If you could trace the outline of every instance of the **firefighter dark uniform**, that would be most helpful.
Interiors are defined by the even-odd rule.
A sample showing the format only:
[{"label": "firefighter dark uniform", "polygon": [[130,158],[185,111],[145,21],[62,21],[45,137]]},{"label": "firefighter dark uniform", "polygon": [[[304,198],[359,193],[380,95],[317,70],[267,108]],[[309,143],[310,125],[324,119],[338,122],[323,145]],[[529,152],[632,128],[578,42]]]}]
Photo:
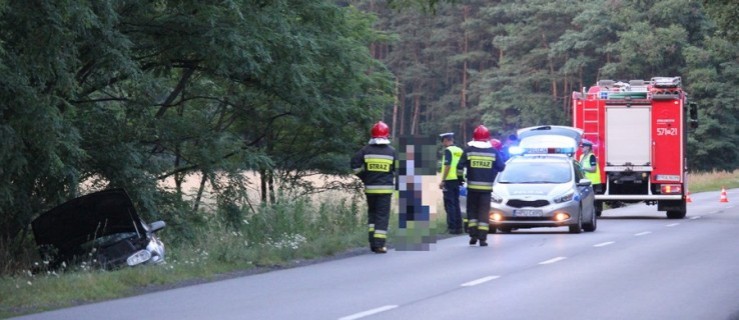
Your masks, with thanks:
[{"label": "firefighter dark uniform", "polygon": [[459,200],[460,194],[460,180],[457,174],[457,165],[463,152],[462,149],[454,145],[453,137],[453,133],[445,133],[440,135],[442,142],[446,148],[443,153],[442,162],[442,182],[439,184],[443,191],[443,196],[448,232],[454,234],[461,234],[463,229],[463,225]]},{"label": "firefighter dark uniform", "polygon": [[351,167],[353,171],[364,183],[368,209],[368,232],[370,249],[376,253],[387,253],[386,242],[392,194],[395,189],[396,153],[389,140],[389,127],[381,121],[374,125],[371,131],[372,137],[368,144],[358,151],[351,159]]},{"label": "firefighter dark uniform", "polygon": [[480,246],[488,246],[486,241],[489,230],[489,217],[490,205],[493,182],[498,172],[505,168],[500,154],[490,143],[490,135],[488,129],[480,124],[473,132],[473,139],[465,150],[458,163],[458,175],[466,170],[467,186],[467,200],[468,232],[470,236],[470,246],[479,243]]}]

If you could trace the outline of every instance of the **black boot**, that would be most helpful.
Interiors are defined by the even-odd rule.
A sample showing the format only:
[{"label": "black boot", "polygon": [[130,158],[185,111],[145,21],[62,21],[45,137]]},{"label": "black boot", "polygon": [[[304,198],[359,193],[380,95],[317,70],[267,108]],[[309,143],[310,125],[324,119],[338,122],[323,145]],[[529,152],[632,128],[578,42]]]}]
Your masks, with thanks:
[{"label": "black boot", "polygon": [[384,246],[380,247],[376,247],[372,248],[372,250],[374,253],[381,254],[387,253],[387,248]]},{"label": "black boot", "polygon": [[387,253],[387,248],[386,248],[384,239],[380,239],[376,238],[370,242],[371,246],[371,251],[375,253],[382,254]]},{"label": "black boot", "polygon": [[479,229],[477,231],[477,236],[479,240],[479,245],[482,247],[488,246],[486,239],[487,237],[487,230]]}]

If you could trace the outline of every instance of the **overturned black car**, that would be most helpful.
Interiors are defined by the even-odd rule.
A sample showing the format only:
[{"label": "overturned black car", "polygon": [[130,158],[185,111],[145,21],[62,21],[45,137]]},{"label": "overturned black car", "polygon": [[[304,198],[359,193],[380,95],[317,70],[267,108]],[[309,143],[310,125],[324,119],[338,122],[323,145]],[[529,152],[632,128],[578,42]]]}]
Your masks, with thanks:
[{"label": "overturned black car", "polygon": [[64,264],[70,265],[84,262],[88,265],[105,269],[112,269],[125,266],[132,266],[144,264],[155,264],[164,262],[164,245],[154,234],[165,227],[165,223],[159,220],[148,225],[139,217],[129,196],[123,189],[111,189],[90,194],[70,200],[42,214],[32,222],[33,232],[42,257],[49,262],[51,268],[57,268]]}]

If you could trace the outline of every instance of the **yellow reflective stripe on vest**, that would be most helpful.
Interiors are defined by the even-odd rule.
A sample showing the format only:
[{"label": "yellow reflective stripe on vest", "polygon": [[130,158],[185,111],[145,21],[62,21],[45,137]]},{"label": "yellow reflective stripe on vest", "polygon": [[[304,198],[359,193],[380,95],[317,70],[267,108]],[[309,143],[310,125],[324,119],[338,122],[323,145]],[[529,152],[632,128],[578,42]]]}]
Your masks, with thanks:
[{"label": "yellow reflective stripe on vest", "polygon": [[392,185],[369,185],[365,186],[365,193],[370,194],[392,194],[394,190],[394,186]]},{"label": "yellow reflective stripe on vest", "polygon": [[[450,151],[452,158],[450,162],[450,166],[449,171],[445,180],[457,180],[458,176],[457,165],[463,153],[462,149],[456,146],[450,146],[445,149]],[[445,159],[446,153],[445,151],[442,160],[442,164],[446,163]]]},{"label": "yellow reflective stripe on vest", "polygon": [[364,161],[366,165],[367,171],[378,172],[390,172],[393,162],[393,157],[384,155],[368,154],[364,156]]},{"label": "yellow reflective stripe on vest", "polygon": [[476,190],[480,190],[491,191],[493,188],[493,182],[487,182],[473,181],[469,181],[467,182],[468,186],[468,189]]},{"label": "yellow reflective stripe on vest", "polygon": [[474,152],[468,154],[469,167],[473,168],[490,169],[493,167],[493,163],[496,159],[495,154]]}]

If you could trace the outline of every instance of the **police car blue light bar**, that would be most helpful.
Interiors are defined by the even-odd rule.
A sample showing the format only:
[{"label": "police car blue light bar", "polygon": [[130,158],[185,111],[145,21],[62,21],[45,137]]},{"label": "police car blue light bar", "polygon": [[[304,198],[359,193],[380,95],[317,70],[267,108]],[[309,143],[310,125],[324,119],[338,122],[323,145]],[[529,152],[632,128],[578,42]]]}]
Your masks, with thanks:
[{"label": "police car blue light bar", "polygon": [[572,157],[576,152],[583,133],[581,129],[563,126],[538,126],[536,127],[531,127],[518,130],[519,142],[517,147],[509,149],[510,155],[537,154],[564,154]]}]

